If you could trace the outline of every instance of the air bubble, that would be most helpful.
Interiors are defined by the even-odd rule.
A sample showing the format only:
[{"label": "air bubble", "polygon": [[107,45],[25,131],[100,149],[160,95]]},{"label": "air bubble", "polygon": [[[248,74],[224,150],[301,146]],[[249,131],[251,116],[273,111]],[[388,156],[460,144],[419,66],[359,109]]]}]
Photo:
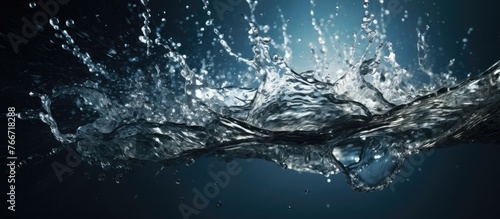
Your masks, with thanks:
[{"label": "air bubble", "polygon": [[32,8],[34,8],[38,5],[34,2],[30,2],[32,3],[29,3],[29,7]]}]

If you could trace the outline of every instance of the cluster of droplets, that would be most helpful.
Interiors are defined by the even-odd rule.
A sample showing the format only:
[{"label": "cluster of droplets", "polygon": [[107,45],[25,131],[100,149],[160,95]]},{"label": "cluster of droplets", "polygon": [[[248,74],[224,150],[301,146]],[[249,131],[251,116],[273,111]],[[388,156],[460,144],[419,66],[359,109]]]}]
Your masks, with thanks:
[{"label": "cluster of droplets", "polygon": [[149,26],[151,16],[150,11],[150,10],[147,6],[149,0],[141,0],[141,2],[146,9],[146,11],[141,14],[144,20],[144,24],[142,28],[141,26],[141,31],[143,35],[140,36],[139,39],[142,43],[146,44],[146,53],[148,56],[151,55],[150,49],[151,45],[151,42],[149,36],[151,34],[151,30]]},{"label": "cluster of droplets", "polygon": [[[353,41],[344,45],[339,38],[339,32],[329,33],[334,21],[315,18],[315,0],[310,0],[311,25],[317,36],[317,41],[309,44],[314,62],[314,70],[297,73],[290,67],[292,60],[292,39],[287,33],[289,24],[280,10],[282,43],[267,35],[271,27],[259,24],[255,16],[258,1],[247,0],[251,13],[243,18],[248,24],[248,38],[251,45],[252,57],[244,57],[231,46],[231,36],[226,35],[214,22],[208,0],[202,0],[204,10],[208,18],[199,32],[209,28],[214,35],[212,43],[233,60],[246,66],[249,75],[255,75],[258,86],[230,87],[227,80],[219,86],[207,79],[213,68],[212,59],[219,55],[207,51],[207,58],[202,60],[201,68],[191,68],[188,55],[178,52],[182,44],[170,38],[165,40],[160,33],[161,25],[156,30],[156,36],[151,32],[151,12],[148,6],[148,0],[140,0],[146,9],[140,16],[142,23],[139,41],[146,49],[145,55],[141,56],[142,60],[152,59],[159,62],[144,68],[133,69],[127,66],[125,79],[121,79],[116,72],[92,60],[90,54],[80,49],[67,29],[75,27],[74,20],[67,20],[65,28],[56,17],[49,20],[56,33],[56,37],[64,42],[62,48],[75,56],[96,75],[119,85],[107,87],[118,91],[119,95],[108,93],[101,82],[89,80],[82,84],[54,89],[52,95],[31,93],[41,98],[43,111],[37,117],[49,125],[57,140],[64,143],[78,143],[77,148],[85,158],[106,170],[113,168],[125,168],[130,160],[145,160],[158,161],[183,158],[187,165],[191,165],[199,150],[219,149],[228,153],[236,153],[241,150],[247,153],[256,152],[288,169],[312,172],[328,175],[344,171],[354,185],[361,187],[379,188],[380,183],[388,183],[393,172],[385,172],[375,178],[372,185],[367,185],[359,176],[368,177],[364,171],[371,168],[370,164],[384,159],[396,166],[407,156],[405,149],[418,150],[421,145],[431,145],[434,139],[410,142],[387,136],[377,138],[378,131],[391,126],[398,126],[404,120],[396,116],[387,118],[387,123],[375,124],[373,130],[366,129],[354,134],[341,128],[359,128],[358,124],[366,124],[377,116],[385,115],[398,106],[408,104],[420,95],[428,93],[442,86],[455,85],[451,70],[442,74],[435,74],[428,62],[429,46],[426,41],[427,26],[424,32],[418,31],[417,53],[419,69],[431,79],[428,85],[418,87],[408,81],[413,75],[398,63],[393,44],[387,40],[383,20],[386,13],[383,7],[379,23],[370,11],[370,1],[364,0],[362,5],[364,10],[359,31],[347,37]],[[78,95],[84,99],[83,104],[99,114],[99,118],[88,124],[79,127],[76,133],[62,134],[52,114],[51,101],[63,95]],[[181,92],[172,91],[179,86],[170,79],[175,76],[182,78]],[[318,143],[306,137],[309,133],[328,140]],[[399,145],[406,145],[398,151],[383,145]],[[119,184],[124,175],[114,175],[113,180]],[[97,177],[99,181],[105,180],[106,174],[101,172]],[[424,135],[413,131],[409,139]],[[112,56],[119,52],[112,48],[107,53]],[[274,49],[284,53],[270,53]],[[295,140],[300,147],[292,147]],[[181,184],[180,178],[173,183]],[[361,155],[374,157],[364,159]],[[448,69],[454,64],[451,59]],[[223,206],[220,200],[216,207]],[[265,145],[261,149],[254,145]]]},{"label": "cluster of droplets", "polygon": [[[113,79],[115,75],[107,71],[105,66],[99,63],[94,62],[91,57],[89,53],[81,51],[78,45],[75,44],[73,37],[69,34],[67,30],[63,29],[60,25],[59,18],[54,17],[49,20],[49,24],[53,27],[53,29],[59,32],[55,34],[56,37],[65,41],[65,44],[62,44],[62,48],[72,53],[76,57],[85,65],[87,66],[90,73],[95,73],[103,76],[108,79]],[[66,27],[70,28],[74,28],[74,20],[68,19],[65,23]]]},{"label": "cluster of droplets", "polygon": [[19,161],[17,165],[17,168],[22,168],[27,165],[34,161],[46,159],[50,158],[57,155],[58,154],[65,149],[61,147],[57,147],[59,148],[52,148],[48,153],[44,154],[34,154],[29,156],[25,159]]},{"label": "cluster of droplets", "polygon": [[[246,64],[250,69],[255,71],[262,81],[256,91],[249,91],[234,89],[221,89],[207,87],[204,82],[204,77],[208,72],[204,65],[200,70],[190,68],[184,55],[176,51],[179,44],[172,41],[164,42],[161,36],[157,33],[156,39],[151,39],[150,19],[151,15],[147,0],[141,0],[142,5],[147,9],[141,15],[143,22],[139,39],[146,47],[146,57],[151,55],[152,43],[166,50],[164,58],[173,63],[169,68],[176,68],[185,81],[183,86],[185,99],[181,105],[179,113],[185,114],[186,119],[174,121],[184,123],[188,125],[204,125],[211,121],[210,111],[223,115],[238,117],[234,110],[228,110],[228,107],[247,107],[251,109],[241,114],[241,119],[258,127],[262,127],[271,120],[265,118],[269,114],[265,111],[284,91],[283,84],[295,77],[286,62],[291,60],[292,56],[285,18],[281,13],[283,44],[279,45],[269,36],[261,36],[269,31],[269,26],[256,24],[255,11],[258,1],[247,0],[250,10],[250,16],[243,16],[249,25],[248,30],[248,37],[251,43],[254,57],[250,58],[245,58],[233,51],[224,35],[214,24],[211,12],[208,8],[210,1],[203,0],[203,8],[209,18],[205,23],[207,27],[212,29],[216,37],[215,41],[221,46],[225,52],[238,61]],[[357,94],[368,91],[356,92],[349,92],[353,87],[357,89],[356,81],[362,84],[368,83],[359,77],[358,70],[363,75],[367,74],[378,66],[380,60],[381,48],[377,49],[376,58],[371,61],[366,61],[367,50],[355,61],[355,53],[357,49],[356,34],[353,35],[354,41],[345,55],[349,66],[341,68],[340,75],[330,77],[338,79],[335,83],[331,83],[328,68],[330,62],[340,62],[328,60],[328,51],[327,47],[324,22],[316,19],[314,14],[315,2],[311,0],[311,11],[312,25],[317,34],[321,53],[313,53],[316,64],[316,71],[308,71],[300,74],[300,79],[313,84],[317,87],[304,89],[318,94],[332,92],[344,95],[348,98],[369,106],[366,96]],[[132,89],[127,91],[131,93],[130,97],[126,97],[122,104],[112,103],[109,97],[105,94],[99,94],[86,88],[70,89],[55,92],[52,97],[68,93],[87,93],[96,97],[94,101],[86,101],[92,105],[102,116],[91,125],[102,133],[110,133],[119,125],[135,122],[141,119],[151,122],[163,123],[171,120],[166,119],[161,111],[166,109],[146,103],[157,97],[149,95],[144,89],[145,84],[141,83],[132,84]],[[118,78],[116,73],[108,71],[106,66],[93,61],[88,52],[83,52],[75,43],[68,31],[61,27],[58,18],[51,18],[50,23],[56,33],[56,37],[64,40],[63,49],[69,51],[89,68],[89,72],[103,76],[110,81]],[[75,141],[76,136],[72,134],[63,134],[59,131],[56,121],[51,117],[50,97],[46,95],[39,95],[42,100],[46,112],[40,114],[40,118],[51,127],[53,133],[59,141],[70,143]],[[365,13],[361,26],[363,40],[366,36],[369,40],[368,51],[376,32],[370,28],[374,15],[368,12],[368,1],[364,3]],[[154,89],[161,90],[162,71],[157,64],[151,76],[153,83],[159,85]],[[285,53],[284,58],[278,53],[270,55],[270,46],[280,47]],[[389,62],[396,68],[400,66],[396,63],[390,43],[387,43],[390,51]],[[82,86],[97,89],[102,85],[97,83],[88,82]],[[142,69],[128,72],[143,77]],[[398,79],[393,79],[389,87],[398,87]],[[75,23],[71,20],[66,20],[66,26],[71,29]],[[384,100],[382,104],[387,108],[393,105]],[[373,89],[367,92],[377,96],[377,89]],[[320,78],[327,79],[325,83],[317,80],[318,73]],[[129,117],[137,112],[144,115]],[[110,50],[114,55],[117,51]],[[174,107],[173,115],[177,114]],[[295,128],[290,126],[286,130]],[[313,45],[310,50],[314,51]],[[243,93],[244,97],[239,96]]]}]

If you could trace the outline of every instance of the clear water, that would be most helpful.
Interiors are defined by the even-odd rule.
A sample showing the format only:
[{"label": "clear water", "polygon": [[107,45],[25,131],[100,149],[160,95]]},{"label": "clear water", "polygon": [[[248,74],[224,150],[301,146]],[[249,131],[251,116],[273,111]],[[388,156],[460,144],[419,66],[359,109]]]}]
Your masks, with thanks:
[{"label": "clear water", "polygon": [[[50,93],[30,93],[41,98],[43,109],[20,113],[19,118],[40,119],[49,125],[56,139],[64,144],[76,144],[77,150],[88,163],[107,169],[131,169],[150,161],[169,163],[190,162],[203,155],[217,155],[226,158],[258,158],[272,161],[287,169],[328,175],[344,173],[349,184],[356,190],[368,191],[383,188],[389,184],[407,157],[418,152],[447,142],[472,140],[470,130],[485,121],[495,119],[500,99],[499,90],[500,62],[496,63],[481,75],[460,82],[452,76],[453,71],[435,72],[428,63],[429,46],[426,41],[427,25],[417,25],[416,57],[419,71],[409,71],[398,62],[397,55],[386,29],[387,11],[379,2],[363,1],[363,14],[349,14],[359,19],[357,32],[349,33],[334,26],[342,19],[333,8],[329,20],[319,19],[315,16],[316,1],[311,0],[311,37],[318,38],[309,42],[310,62],[305,60],[294,48],[295,39],[287,31],[290,24],[278,7],[276,23],[270,24],[260,23],[255,11],[260,7],[258,1],[247,0],[248,10],[243,18],[248,26],[246,36],[229,35],[218,25],[215,12],[211,11],[209,1],[201,0],[208,18],[196,25],[196,42],[213,48],[202,52],[184,51],[184,46],[171,37],[165,22],[153,25],[156,13],[148,7],[148,0],[141,0],[142,5],[129,4],[131,11],[140,10],[139,17],[143,25],[137,27],[136,44],[113,45],[106,54],[92,55],[92,50],[78,45],[76,36],[86,35],[74,20],[61,21],[56,18],[50,20],[61,48],[73,55],[88,67],[89,75],[85,82],[59,86]],[[59,127],[67,119],[54,116],[52,102],[69,100],[75,105],[70,109],[63,109],[71,114],[73,124],[80,124],[72,131],[62,131]],[[248,40],[250,45],[242,51],[235,49],[235,42]],[[455,60],[450,60],[449,68],[453,66]]]}]

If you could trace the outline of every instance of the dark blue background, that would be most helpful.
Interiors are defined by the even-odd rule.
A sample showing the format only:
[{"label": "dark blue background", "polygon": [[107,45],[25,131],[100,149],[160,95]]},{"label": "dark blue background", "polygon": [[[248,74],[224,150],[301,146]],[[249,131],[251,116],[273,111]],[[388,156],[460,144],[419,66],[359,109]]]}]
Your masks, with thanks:
[{"label": "dark blue background", "polygon": [[[330,177],[330,184],[324,176],[285,170],[272,162],[236,160],[242,168],[241,174],[232,177],[229,185],[202,210],[198,218],[363,218],[433,218],[498,217],[500,213],[494,201],[499,195],[497,176],[500,165],[497,160],[500,149],[497,145],[464,144],[438,149],[425,159],[409,177],[403,177],[409,181],[394,184],[395,190],[388,188],[382,191],[366,193],[353,191],[347,184],[341,174]],[[216,172],[224,170],[226,163],[220,158],[200,158],[191,166],[182,165],[166,167],[156,176],[162,165],[153,162],[136,172],[126,175],[119,185],[111,180],[115,173],[107,173],[105,181],[99,182],[96,176],[104,171],[83,164],[74,169],[74,175],[65,175],[63,183],[58,181],[50,164],[55,161],[63,163],[67,153],[63,151],[57,155],[32,162],[18,172],[17,179],[16,213],[7,212],[2,208],[2,218],[50,217],[55,218],[181,218],[178,208],[181,198],[192,207],[193,188],[201,189],[210,181],[209,170]],[[417,15],[430,14],[430,42],[434,61],[437,69],[446,65],[449,59],[457,58],[458,77],[464,77],[469,72],[477,74],[499,60],[500,37],[495,1],[452,2],[448,1],[400,1],[411,17],[404,23],[399,21],[403,13],[388,27],[391,39],[397,44],[396,49],[402,63],[415,64],[416,24]],[[4,106],[14,106],[20,110],[39,107],[39,100],[26,96],[32,88],[33,74],[43,75],[45,89],[85,79],[86,70],[77,60],[48,42],[54,36],[47,27],[27,44],[20,47],[20,53],[14,54],[4,35],[11,31],[18,32],[22,24],[19,19],[24,15],[33,14],[26,1],[17,1],[11,5],[2,6],[2,79],[2,101]],[[32,154],[44,154],[61,144],[54,140],[47,126],[39,121],[17,121],[18,155],[22,159]],[[83,3],[75,0],[62,7],[58,16],[61,20],[99,13],[111,22],[123,23],[122,18],[130,15],[120,1]],[[279,4],[287,17],[296,25],[290,25],[290,32],[314,33],[310,23],[308,1],[282,1],[264,0],[258,9],[265,17],[276,12],[275,5]],[[153,11],[166,11],[168,20],[181,20],[192,12],[200,14],[199,22],[204,22],[201,9],[201,1],[181,1],[170,2],[152,1]],[[233,25],[232,35],[245,37],[245,25],[238,13],[248,13],[247,6],[243,2],[226,15],[225,21],[215,20],[224,27]],[[351,1],[338,1],[349,20],[338,23],[349,32],[357,31],[360,16],[353,15],[361,7],[359,3],[352,5]],[[333,13],[336,2],[317,1],[317,18]],[[189,40],[190,30],[185,28],[181,31],[171,33],[174,38]],[[114,35],[113,31],[127,29],[117,25],[104,30],[91,30],[95,33]],[[460,40],[465,37],[469,38],[467,49],[463,51]],[[196,51],[196,47],[185,43],[186,50]],[[475,28],[471,35],[466,34],[469,27]],[[242,51],[249,51],[248,46],[240,45]],[[215,203],[220,200],[224,203],[218,209]],[[301,70],[306,70],[308,66],[295,66]],[[188,2],[191,10],[183,10]],[[174,182],[178,179],[182,180],[179,186]],[[294,51],[297,55],[308,52]],[[2,148],[2,161],[5,152]]]}]

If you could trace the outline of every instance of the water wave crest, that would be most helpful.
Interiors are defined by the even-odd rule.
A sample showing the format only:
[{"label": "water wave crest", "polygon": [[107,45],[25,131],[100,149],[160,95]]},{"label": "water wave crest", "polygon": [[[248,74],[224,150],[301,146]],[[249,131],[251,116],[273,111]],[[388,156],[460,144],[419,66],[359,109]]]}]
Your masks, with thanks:
[{"label": "water wave crest", "polygon": [[[288,169],[329,175],[342,172],[354,189],[366,191],[380,189],[389,184],[407,156],[441,144],[478,139],[478,127],[488,127],[489,136],[499,132],[491,125],[499,121],[496,114],[500,101],[500,62],[496,63],[479,76],[457,84],[450,72],[436,74],[422,64],[420,70],[426,74],[428,83],[412,82],[414,74],[399,65],[391,44],[386,38],[384,26],[373,25],[375,17],[366,5],[359,32],[351,36],[352,44],[347,44],[327,35],[330,26],[314,18],[315,1],[311,1],[312,26],[319,36],[318,43],[310,45],[315,65],[314,70],[299,73],[291,67],[293,57],[284,16],[280,14],[283,32],[281,44],[265,34],[269,26],[259,25],[254,15],[258,2],[249,0],[250,16],[244,18],[248,24],[248,37],[251,42],[252,57],[246,58],[233,51],[225,36],[210,17],[205,27],[211,30],[216,38],[212,41],[237,63],[242,63],[247,67],[245,76],[220,80],[209,77],[216,68],[207,62],[218,54],[209,55],[199,68],[190,68],[189,62],[172,39],[164,39],[159,33],[153,38],[150,26],[151,13],[148,8],[141,16],[144,20],[140,40],[146,50],[140,57],[153,63],[143,68],[126,67],[124,73],[94,61],[89,54],[75,44],[70,30],[64,30],[55,17],[50,22],[63,42],[63,48],[81,60],[100,80],[89,80],[81,84],[58,87],[50,94],[31,93],[41,98],[43,107],[38,114],[21,114],[20,118],[37,117],[49,125],[57,140],[63,143],[74,143],[85,161],[105,168],[128,168],[147,161],[171,163],[189,161],[199,156],[217,154],[226,158],[258,158],[272,161]],[[52,112],[52,102],[68,97],[75,102],[78,109],[89,115],[74,133],[62,133]],[[417,45],[420,63],[424,63],[426,56],[425,32],[419,32]],[[124,51],[128,63],[133,62],[129,51]],[[204,8],[208,13],[209,1],[203,0]]]}]

